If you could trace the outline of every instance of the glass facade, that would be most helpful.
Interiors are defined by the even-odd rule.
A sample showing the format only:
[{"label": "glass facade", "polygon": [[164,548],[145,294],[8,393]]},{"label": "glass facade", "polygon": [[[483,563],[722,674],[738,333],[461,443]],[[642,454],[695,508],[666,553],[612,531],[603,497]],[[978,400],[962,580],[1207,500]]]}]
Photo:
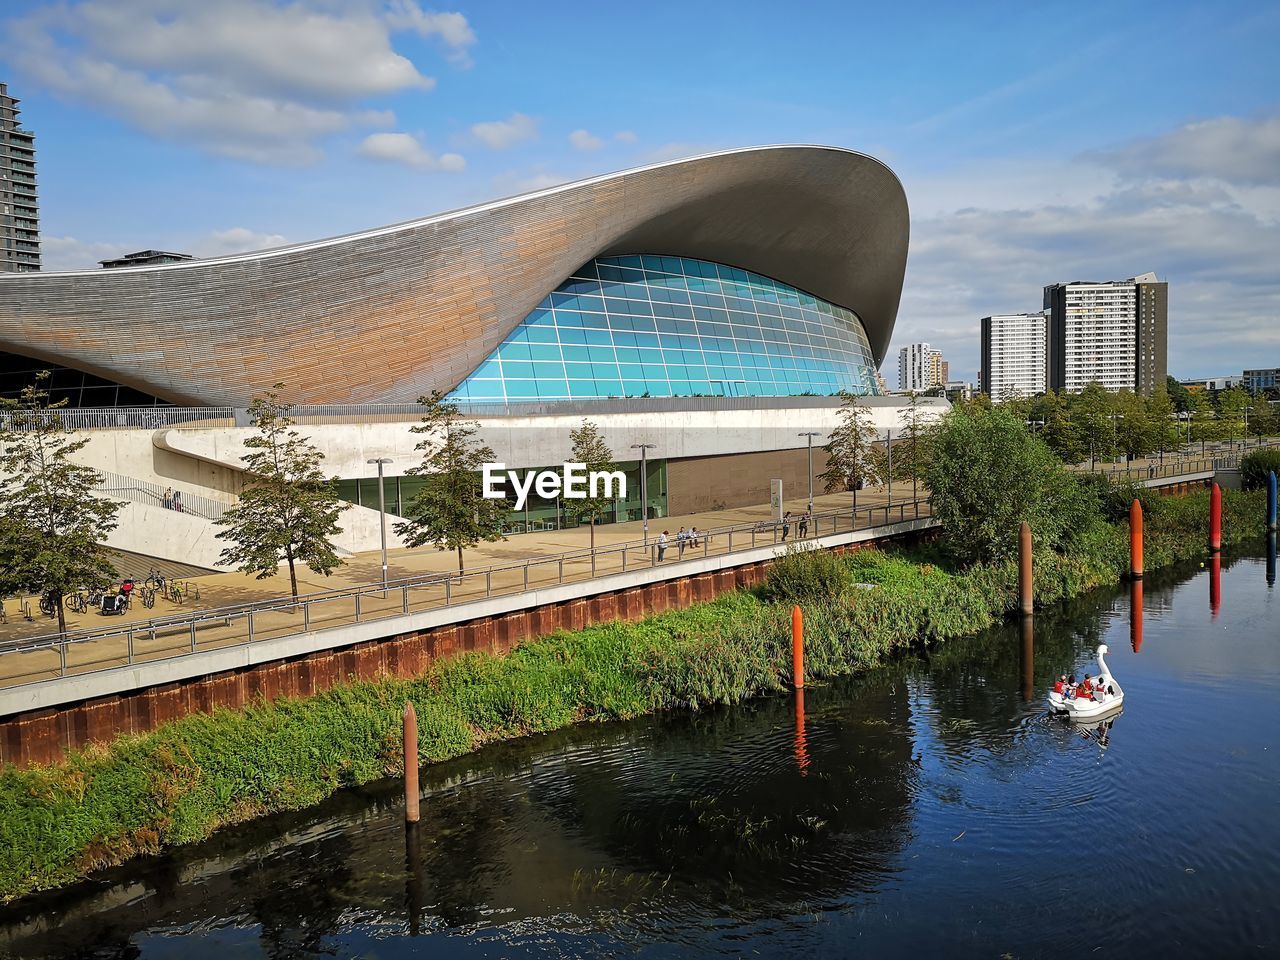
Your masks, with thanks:
[{"label": "glass facade", "polygon": [[[504,532],[510,534],[567,528],[577,525],[558,498],[548,499],[539,496],[531,490],[525,508],[520,511],[510,510]],[[627,499],[615,499],[612,509],[605,512],[596,522],[601,525],[642,519],[640,469],[640,462],[620,462],[616,467],[626,475]],[[651,520],[665,518],[667,511],[667,487],[666,460],[650,458],[647,462],[646,492],[648,499],[648,513]],[[403,516],[403,511],[420,490],[424,480],[416,475],[384,478],[385,507],[388,513]],[[337,493],[341,499],[376,510],[379,506],[377,477],[338,480]]]},{"label": "glass facade", "polygon": [[167,405],[167,402],[150,395],[91,374],[9,353],[0,351],[0,397],[17,398],[25,387],[36,384],[39,372],[48,371],[51,375],[44,385],[49,394],[49,402],[66,401],[69,407],[151,406]]},{"label": "glass facade", "polygon": [[636,397],[829,395],[844,390],[860,394],[878,394],[873,357],[863,326],[855,314],[788,285],[737,268],[686,258],[637,255],[599,258],[588,263],[551,293],[452,394],[452,400],[481,403]]}]

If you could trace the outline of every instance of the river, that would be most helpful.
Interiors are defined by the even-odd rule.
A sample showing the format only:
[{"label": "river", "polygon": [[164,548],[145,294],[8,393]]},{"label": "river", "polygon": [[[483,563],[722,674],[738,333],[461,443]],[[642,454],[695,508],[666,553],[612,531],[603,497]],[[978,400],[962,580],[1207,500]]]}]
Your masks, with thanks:
[{"label": "river", "polygon": [[[1084,953],[1132,957],[1280,955],[1280,601],[1261,552],[1223,560],[1219,581],[1197,565],[1146,579],[1137,621],[1130,587],[1101,592],[1038,616],[1028,637],[1016,623],[903,660],[871,675],[809,688],[801,706],[791,697],[766,698],[732,709],[583,727],[498,746],[423,771],[423,823],[406,837],[397,782],[344,792],[316,809],[228,830],[197,846],[122,867],[66,891],[30,898],[0,912],[0,952],[23,957],[463,957],[890,956],[1056,957]],[[1123,713],[1110,722],[1082,728],[1046,716],[1043,694],[1061,672],[1097,672],[1092,653],[1100,641],[1127,696]]]}]

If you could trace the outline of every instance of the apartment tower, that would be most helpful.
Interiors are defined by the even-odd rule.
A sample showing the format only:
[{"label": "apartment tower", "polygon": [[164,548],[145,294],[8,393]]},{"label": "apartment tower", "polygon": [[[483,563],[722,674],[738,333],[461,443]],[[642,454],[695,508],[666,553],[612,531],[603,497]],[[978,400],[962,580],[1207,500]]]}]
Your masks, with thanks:
[{"label": "apartment tower", "polygon": [[1046,362],[1047,336],[1046,317],[1042,312],[987,316],[981,320],[981,389],[994,401],[1034,396],[1046,390]]},{"label": "apartment tower", "polygon": [[40,270],[40,253],[34,135],[20,126],[18,100],[9,95],[6,83],[0,82],[0,272],[30,272]]},{"label": "apartment tower", "polygon": [[1152,272],[1122,281],[1057,283],[1044,287],[1044,307],[1048,320],[1047,355],[1047,387],[1060,391],[1078,392],[1093,381],[1112,391],[1128,389],[1147,396],[1165,383],[1167,368],[1167,282],[1160,282]]}]

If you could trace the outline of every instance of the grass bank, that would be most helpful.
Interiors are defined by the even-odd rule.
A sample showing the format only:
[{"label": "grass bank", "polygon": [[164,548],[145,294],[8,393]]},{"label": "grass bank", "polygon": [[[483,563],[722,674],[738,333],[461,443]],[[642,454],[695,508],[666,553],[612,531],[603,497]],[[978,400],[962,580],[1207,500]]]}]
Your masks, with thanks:
[{"label": "grass bank", "polygon": [[[1009,564],[950,570],[932,552],[888,553],[869,550],[841,558],[827,553],[790,554],[776,563],[765,587],[636,623],[614,623],[528,642],[503,658],[474,654],[441,663],[414,680],[383,679],[341,686],[311,699],[261,702],[243,710],[187,717],[153,733],[86,750],[53,767],[0,771],[0,900],[65,884],[135,855],[202,839],[220,827],[271,813],[312,806],[336,790],[397,773],[401,766],[399,719],[405,699],[414,700],[420,718],[421,755],[430,762],[451,758],[498,740],[553,730],[576,722],[632,717],[651,712],[731,703],[786,687],[790,673],[789,610],[794,601],[806,608],[806,670],[815,679],[871,668],[898,649],[975,633],[1007,615],[1014,603],[1016,570]],[[1127,526],[1100,522],[1081,534],[1079,551],[1070,556],[1048,554],[1037,559],[1037,597],[1046,604],[1119,580],[1127,564]],[[1150,501],[1146,527],[1146,565],[1149,570],[1203,554],[1207,495]],[[1225,536],[1234,543],[1263,535],[1263,494],[1229,494],[1225,499]]]}]

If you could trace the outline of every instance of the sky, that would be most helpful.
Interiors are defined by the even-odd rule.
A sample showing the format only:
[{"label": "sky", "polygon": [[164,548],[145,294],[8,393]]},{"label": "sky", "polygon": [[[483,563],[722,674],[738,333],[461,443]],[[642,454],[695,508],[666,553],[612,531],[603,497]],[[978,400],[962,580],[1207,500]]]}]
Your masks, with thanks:
[{"label": "sky", "polygon": [[724,148],[775,143],[820,143],[852,148],[884,160],[901,177],[912,213],[910,254],[894,339],[882,370],[895,387],[897,348],[925,340],[942,349],[954,379],[977,379],[981,316],[1041,309],[1043,285],[1071,279],[1122,279],[1152,270],[1170,283],[1170,373],[1190,379],[1280,363],[1280,3],[876,3],[650,2],[645,4],[484,2],[432,7],[416,0],[0,0],[0,71],[36,136],[45,270],[81,268],[134,249],[159,248],[209,256],[305,241],[387,224],[606,172]]}]

